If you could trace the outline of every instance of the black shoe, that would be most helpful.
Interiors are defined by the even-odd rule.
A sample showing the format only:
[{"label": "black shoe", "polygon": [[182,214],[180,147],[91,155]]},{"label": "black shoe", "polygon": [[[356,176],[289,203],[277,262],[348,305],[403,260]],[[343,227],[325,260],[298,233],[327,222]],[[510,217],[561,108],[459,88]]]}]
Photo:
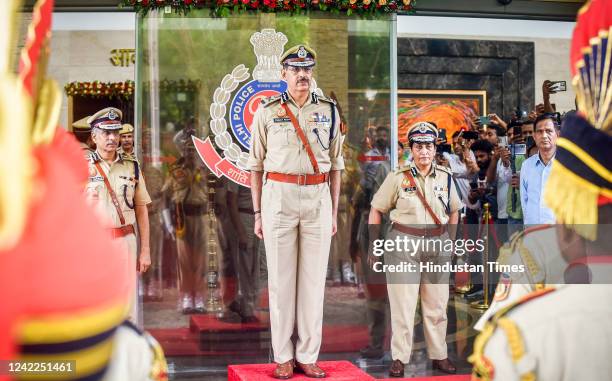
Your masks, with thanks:
[{"label": "black shoe", "polygon": [[377,348],[370,346],[368,346],[360,350],[360,354],[363,358],[370,359],[379,359],[383,357],[385,353],[383,349],[381,348]]},{"label": "black shoe", "polygon": [[235,314],[239,314],[241,313],[241,309],[240,305],[237,301],[233,300],[227,307],[227,309],[231,311],[237,313]]},{"label": "black shoe", "polygon": [[394,360],[391,365],[391,366],[389,370],[389,375],[390,377],[399,378],[404,376],[404,364],[399,360]]}]

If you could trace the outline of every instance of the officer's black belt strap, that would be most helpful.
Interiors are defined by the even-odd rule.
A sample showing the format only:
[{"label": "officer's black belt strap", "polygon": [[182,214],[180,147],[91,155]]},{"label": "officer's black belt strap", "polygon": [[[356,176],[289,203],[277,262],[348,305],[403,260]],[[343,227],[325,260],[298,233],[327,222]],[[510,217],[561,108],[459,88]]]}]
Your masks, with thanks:
[{"label": "officer's black belt strap", "polygon": [[442,224],[438,217],[434,212],[429,204],[417,186],[414,178],[410,170],[404,172],[405,177],[409,182],[411,187],[416,190],[416,193],[421,202],[424,206],[434,221],[435,225],[441,226]]},{"label": "officer's black belt strap", "polygon": [[315,173],[318,174],[320,173],[318,164],[316,160],[315,156],[309,143],[305,135],[296,118],[286,103],[281,104],[287,115],[290,119],[295,129],[297,134],[305,148]]},{"label": "officer's black belt strap", "polygon": [[119,217],[121,225],[125,225],[125,219],[121,210],[121,208],[116,195],[111,186],[107,176],[100,165],[100,161],[97,161],[94,163],[98,171],[101,175],[103,177],[105,186],[111,198],[112,202],[115,207]]}]

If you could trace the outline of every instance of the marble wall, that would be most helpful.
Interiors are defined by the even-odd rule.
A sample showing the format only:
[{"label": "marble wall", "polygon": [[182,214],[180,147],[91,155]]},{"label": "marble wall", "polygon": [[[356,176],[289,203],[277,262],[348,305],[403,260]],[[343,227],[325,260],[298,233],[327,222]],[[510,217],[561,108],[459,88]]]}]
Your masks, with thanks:
[{"label": "marble wall", "polygon": [[517,107],[533,109],[534,101],[534,44],[529,42],[482,41],[449,39],[398,38],[398,89],[465,90],[487,90],[487,111],[496,113],[508,119]]},{"label": "marble wall", "polygon": [[[48,74],[57,81],[61,88],[67,83],[75,81],[88,81],[119,82],[129,80],[134,80],[135,73],[133,64],[127,67],[115,66],[110,62],[111,50],[123,48],[135,48],[135,31],[129,31],[105,30],[89,31],[76,31],[54,31],[51,46],[51,55],[48,70]],[[64,92],[60,124],[65,127],[69,125],[68,108],[68,101]]]},{"label": "marble wall", "polygon": [[[558,111],[563,112],[571,110],[575,108],[574,102],[575,94],[571,86],[571,80],[569,66],[569,56],[571,41],[569,38],[516,37],[489,35],[475,36],[463,35],[460,33],[452,35],[436,34],[420,34],[410,33],[410,34],[399,34],[398,42],[405,38],[414,39],[419,39],[423,38],[428,39],[432,38],[446,40],[470,40],[477,44],[482,43],[486,41],[491,42],[495,41],[513,43],[530,43],[533,47],[533,85],[534,91],[533,98],[534,104],[542,103],[542,93],[541,88],[544,80],[559,81],[566,81],[568,89],[568,91],[555,94],[551,96],[551,102],[555,104]],[[524,34],[529,34],[529,31],[525,31]]]}]

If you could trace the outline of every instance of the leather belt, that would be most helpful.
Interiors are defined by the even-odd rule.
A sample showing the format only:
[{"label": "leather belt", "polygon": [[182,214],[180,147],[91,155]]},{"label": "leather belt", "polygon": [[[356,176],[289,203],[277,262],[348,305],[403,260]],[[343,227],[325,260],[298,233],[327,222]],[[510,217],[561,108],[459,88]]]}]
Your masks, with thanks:
[{"label": "leather belt", "polygon": [[238,208],[238,211],[241,213],[249,214],[253,215],[254,214],[254,210],[250,208]]},{"label": "leather belt", "polygon": [[311,174],[305,174],[299,175],[278,173],[272,172],[267,173],[267,178],[274,181],[287,183],[291,183],[299,185],[315,185],[327,182],[329,181],[329,173]]},{"label": "leather belt", "polygon": [[205,205],[201,204],[183,204],[182,207],[183,213],[187,216],[199,216],[204,214],[208,212]]},{"label": "leather belt", "polygon": [[415,236],[432,237],[436,237],[440,236],[446,232],[446,227],[445,225],[433,228],[415,228],[393,222],[392,229],[407,234]]},{"label": "leather belt", "polygon": [[135,234],[134,226],[132,225],[126,225],[116,228],[110,228],[108,229],[111,235],[112,239],[115,239],[124,237],[131,234]]}]

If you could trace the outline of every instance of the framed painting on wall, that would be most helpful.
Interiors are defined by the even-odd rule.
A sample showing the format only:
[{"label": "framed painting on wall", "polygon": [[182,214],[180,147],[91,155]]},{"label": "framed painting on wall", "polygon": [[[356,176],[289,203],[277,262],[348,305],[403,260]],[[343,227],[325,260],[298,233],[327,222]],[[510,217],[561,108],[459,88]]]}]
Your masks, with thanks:
[{"label": "framed painting on wall", "polygon": [[470,129],[473,118],[487,114],[486,105],[486,91],[462,90],[398,90],[398,138],[403,144],[407,143],[407,132],[409,127],[416,122],[423,121],[433,122],[441,129],[446,129],[446,134],[449,140],[455,131]]}]

